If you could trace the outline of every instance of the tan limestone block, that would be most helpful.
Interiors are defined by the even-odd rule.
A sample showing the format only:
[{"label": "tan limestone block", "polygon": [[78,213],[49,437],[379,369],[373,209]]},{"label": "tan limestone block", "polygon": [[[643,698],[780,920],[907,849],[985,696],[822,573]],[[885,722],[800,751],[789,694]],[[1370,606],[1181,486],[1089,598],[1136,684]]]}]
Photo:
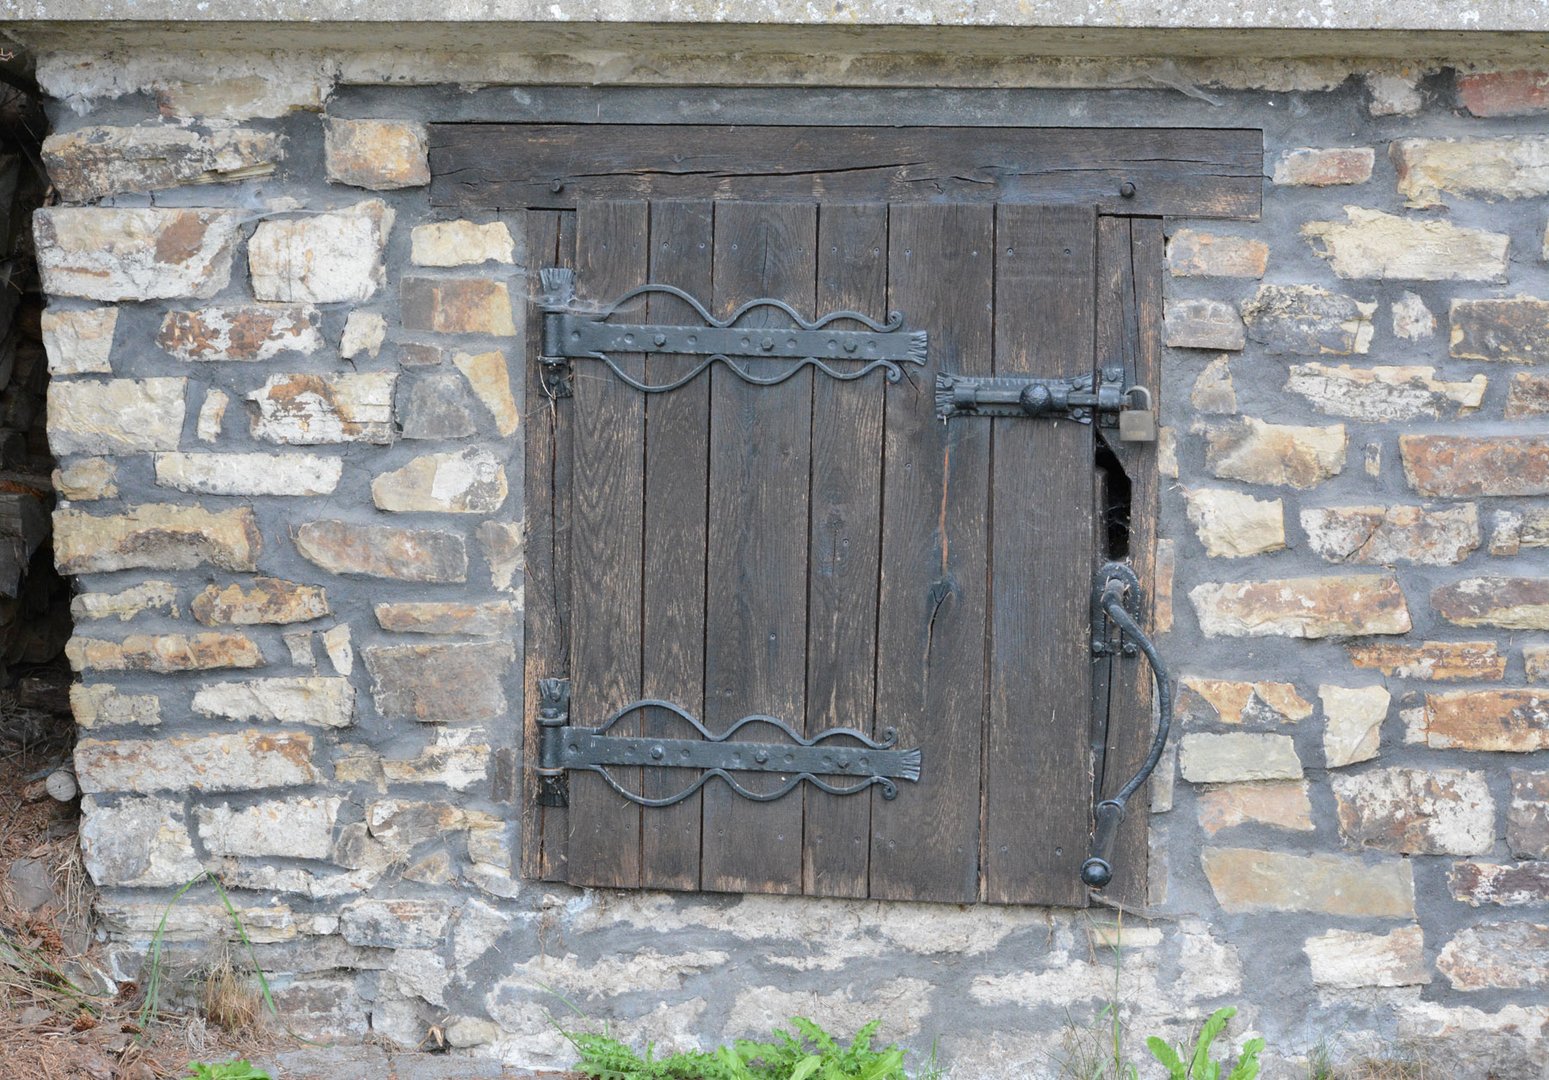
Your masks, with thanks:
[{"label": "tan limestone block", "polygon": [[1408,138],[1392,141],[1388,152],[1398,174],[1398,193],[1406,198],[1410,207],[1426,207],[1442,204],[1444,194],[1491,199],[1522,199],[1549,194],[1549,137],[1538,135],[1516,135],[1492,138]]},{"label": "tan limestone block", "polygon": [[1478,496],[1529,496],[1549,494],[1549,436],[1520,434],[1507,436],[1402,435],[1399,442],[1407,482],[1420,494],[1431,497],[1462,498]]},{"label": "tan limestone block", "polygon": [[82,203],[121,193],[152,191],[188,185],[235,181],[270,175],[284,155],[282,135],[241,128],[217,128],[203,134],[180,126],[134,127],[93,126],[47,136],[41,153],[50,179],[64,202]]},{"label": "tan limestone block", "polygon": [[417,266],[452,267],[492,262],[507,265],[514,264],[514,243],[509,230],[503,222],[480,224],[465,220],[445,221],[416,226],[411,233],[411,261]]},{"label": "tan limestone block", "polygon": [[460,536],[444,531],[358,525],[341,521],[304,522],[295,532],[295,545],[304,558],[333,573],[426,582],[459,583],[466,580],[467,556],[464,542]]},{"label": "tan limestone block", "polygon": [[231,625],[285,624],[308,621],[326,616],[329,612],[326,590],[320,587],[269,577],[255,577],[244,583],[235,583],[225,586],[211,585],[195,596],[190,606],[194,619],[206,626]]},{"label": "tan limestone block", "polygon": [[1281,579],[1232,583],[1208,583],[1197,586],[1188,593],[1206,636],[1279,636],[1307,638],[1377,634],[1405,634],[1412,628],[1408,607],[1396,580],[1392,574],[1365,574],[1357,575]]},{"label": "tan limestone block", "polygon": [[1227,913],[1304,912],[1345,916],[1411,919],[1415,917],[1413,881],[1410,861],[1396,858],[1376,861],[1354,856],[1326,854],[1306,855],[1238,848],[1206,848],[1202,854],[1202,865],[1219,903]]},{"label": "tan limestone block", "polygon": [[372,483],[372,498],[379,509],[392,512],[430,512],[491,514],[498,510],[508,497],[508,485],[502,460],[484,447],[471,447],[463,450],[417,457],[401,468],[378,476]]},{"label": "tan limestone block", "polygon": [[1441,949],[1436,962],[1437,970],[1447,978],[1453,989],[1459,991],[1540,989],[1549,988],[1549,924],[1523,921],[1488,923],[1463,929]]},{"label": "tan limestone block", "polygon": [[1283,151],[1275,161],[1272,172],[1272,183],[1285,186],[1310,186],[1321,187],[1360,184],[1370,180],[1375,162],[1375,150],[1370,147],[1349,147],[1321,148],[1303,147]]},{"label": "tan limestone block", "polygon": [[157,345],[172,356],[189,361],[228,361],[249,362],[264,361],[286,352],[310,354],[322,346],[319,310],[309,305],[289,304],[228,306],[168,312],[164,317],[157,338]]},{"label": "tan limestone block", "polygon": [[332,851],[334,826],[344,799],[337,797],[314,796],[267,800],[248,807],[233,808],[227,804],[197,807],[195,811],[199,836],[206,850],[212,855],[317,859],[328,859]]},{"label": "tan limestone block", "polygon": [[1195,799],[1199,823],[1208,835],[1214,835],[1222,830],[1246,823],[1254,823],[1287,830],[1307,832],[1316,829],[1312,821],[1308,785],[1305,780],[1223,784],[1203,789]]},{"label": "tan limestone block", "polygon": [[1420,643],[1374,642],[1349,643],[1346,647],[1354,667],[1377,670],[1390,677],[1436,681],[1498,680],[1504,677],[1507,660],[1494,641],[1454,642],[1425,641]]},{"label": "tan limestone block", "polygon": [[1318,688],[1326,722],[1323,743],[1326,767],[1335,768],[1373,759],[1378,755],[1382,728],[1391,704],[1391,696],[1388,690],[1380,686],[1354,688],[1323,684]]},{"label": "tan limestone block", "polygon": [[255,438],[293,445],[319,445],[354,442],[386,444],[393,440],[393,397],[397,373],[367,372],[363,373],[321,374],[298,373],[271,376],[261,389],[249,393],[252,432]]},{"label": "tan limestone block", "polygon": [[497,434],[508,438],[516,432],[519,421],[519,414],[511,387],[511,381],[506,354],[500,350],[476,354],[456,353],[453,357],[453,363],[467,380],[474,393],[490,412],[495,421]]},{"label": "tan limestone block", "polygon": [[1456,625],[1468,627],[1490,626],[1511,630],[1549,630],[1549,578],[1501,577],[1482,577],[1459,580],[1436,588],[1431,594],[1431,606],[1446,620]]},{"label": "tan limestone block", "polygon": [[1492,850],[1495,837],[1495,805],[1488,788],[1486,773],[1444,768],[1391,768],[1335,777],[1332,783],[1342,835],[1348,844],[1409,854],[1480,855]]},{"label": "tan limestone block", "polygon": [[175,450],[179,444],[185,411],[186,379],[171,376],[145,379],[57,380],[49,384],[47,402],[49,446],[56,456],[71,454],[130,454],[160,450]]},{"label": "tan limestone block", "polygon": [[229,284],[232,259],[239,236],[240,212],[229,210],[53,207],[37,210],[33,223],[43,291],[53,297],[74,296],[103,301],[213,297]]},{"label": "tan limestone block", "polygon": [[1302,767],[1291,737],[1282,735],[1236,732],[1232,733],[1189,733],[1180,740],[1179,761],[1183,778],[1192,783],[1229,783],[1258,780],[1301,779]]},{"label": "tan limestone block", "polygon": [[1348,989],[1426,985],[1432,981],[1425,958],[1423,932],[1419,926],[1408,926],[1383,934],[1337,929],[1306,939],[1304,949],[1309,959],[1313,981],[1317,985]]},{"label": "tan limestone block", "polygon": [[167,581],[148,581],[114,593],[79,593],[70,602],[71,617],[78,621],[111,618],[127,621],[147,611],[155,611],[173,618],[179,617],[176,585]]},{"label": "tan limestone block", "polygon": [[400,292],[403,327],[412,332],[463,333],[510,337],[517,334],[509,288],[505,282],[480,278],[426,278],[405,276],[401,281]]},{"label": "tan limestone block", "polygon": [[52,476],[53,487],[62,499],[73,501],[90,501],[111,498],[117,495],[117,466],[113,459],[103,457],[77,458],[54,470]]},{"label": "tan limestone block", "polygon": [[428,133],[425,124],[397,120],[329,118],[325,123],[325,164],[329,182],[376,190],[390,190],[428,185],[431,179],[428,162]]},{"label": "tan limestone block", "polygon": [[1291,365],[1285,389],[1304,397],[1319,411],[1329,415],[1378,422],[1468,415],[1480,406],[1489,381],[1485,375],[1473,375],[1469,380],[1451,382],[1434,379],[1435,368],[1426,366],[1377,366],[1366,368],[1312,363]]},{"label": "tan limestone block", "polygon": [[1285,548],[1283,504],[1280,499],[1261,500],[1232,490],[1196,488],[1185,491],[1188,517],[1209,556],[1234,558],[1262,554]]},{"label": "tan limestone block", "polygon": [[1265,274],[1269,252],[1269,246],[1261,241],[1243,237],[1201,232],[1193,229],[1180,229],[1168,239],[1166,249],[1168,268],[1173,276],[1196,276],[1258,279]]},{"label": "tan limestone block", "polygon": [[176,672],[258,667],[266,663],[257,644],[242,634],[213,632],[200,634],[131,635],[119,642],[76,635],[66,645],[66,655],[74,671],[141,671],[165,674]]},{"label": "tan limestone block", "polygon": [[1466,559],[1482,543],[1476,505],[1470,503],[1431,509],[1409,505],[1321,507],[1308,507],[1301,511],[1301,525],[1313,550],[1329,562],[1390,565],[1401,563],[1428,565],[1453,565]]},{"label": "tan limestone block", "polygon": [[1392,215],[1356,206],[1346,206],[1347,221],[1312,221],[1304,224],[1300,232],[1312,244],[1316,254],[1329,260],[1336,274],[1344,279],[1505,282],[1509,238],[1506,234],[1456,226],[1445,220]]},{"label": "tan limestone block", "polygon": [[156,486],[188,492],[212,495],[276,496],[296,497],[328,495],[334,492],[342,475],[343,459],[309,454],[231,453],[178,453],[157,453],[154,458]]},{"label": "tan limestone block", "polygon": [[49,307],[40,317],[41,330],[51,376],[64,376],[80,374],[108,374],[112,371],[110,357],[119,311],[115,306],[83,310],[62,310]]},{"label": "tan limestone block", "polygon": [[88,730],[121,725],[156,726],[162,722],[159,699],[153,695],[124,693],[111,684],[98,683],[89,685],[77,683],[70,686],[69,697],[71,710],[77,726]]},{"label": "tan limestone block", "polygon": [[1415,739],[1432,748],[1527,753],[1549,749],[1549,691],[1526,689],[1429,692],[1418,718],[1419,730],[1413,733]]},{"label": "tan limestone block", "polygon": [[1213,474],[1221,478],[1308,489],[1344,470],[1347,445],[1346,431],[1343,424],[1322,427],[1270,424],[1252,417],[1233,422],[1206,426],[1206,464]]},{"label": "tan limestone block", "polygon": [[463,634],[477,636],[494,636],[509,633],[520,614],[520,608],[510,601],[471,603],[425,601],[413,602],[378,603],[373,608],[381,629],[402,633],[445,634]]},{"label": "tan limestone block", "polygon": [[82,739],[75,749],[76,771],[82,790],[90,794],[105,792],[198,791],[245,791],[316,783],[321,777],[312,764],[313,738],[303,733],[246,730],[218,735],[163,735],[153,739],[129,740]]},{"label": "tan limestone block", "polygon": [[233,571],[254,571],[262,543],[253,510],[247,507],[213,512],[200,507],[165,504],[141,504],[118,514],[97,516],[73,509],[59,509],[54,512],[54,545],[56,565],[62,574],[78,574],[138,568],[162,569],[188,569],[207,564]]},{"label": "tan limestone block", "polygon": [[309,303],[358,302],[372,298],[385,279],[383,254],[395,212],[380,200],[371,199],[337,211],[291,220],[267,220],[260,223],[247,246],[252,290],[258,300]]}]

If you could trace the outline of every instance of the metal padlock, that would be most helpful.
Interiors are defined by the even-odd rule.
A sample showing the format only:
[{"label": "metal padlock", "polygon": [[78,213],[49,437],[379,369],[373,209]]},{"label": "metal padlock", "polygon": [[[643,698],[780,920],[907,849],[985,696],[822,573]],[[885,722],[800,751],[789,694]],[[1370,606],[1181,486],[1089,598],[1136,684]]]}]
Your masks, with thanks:
[{"label": "metal padlock", "polygon": [[[1149,389],[1143,386],[1136,385],[1128,388],[1125,393],[1126,407],[1119,412],[1119,437],[1121,442],[1155,442],[1158,436],[1156,420]],[[1129,408],[1130,399],[1137,393],[1143,397],[1144,407],[1140,409]]]}]

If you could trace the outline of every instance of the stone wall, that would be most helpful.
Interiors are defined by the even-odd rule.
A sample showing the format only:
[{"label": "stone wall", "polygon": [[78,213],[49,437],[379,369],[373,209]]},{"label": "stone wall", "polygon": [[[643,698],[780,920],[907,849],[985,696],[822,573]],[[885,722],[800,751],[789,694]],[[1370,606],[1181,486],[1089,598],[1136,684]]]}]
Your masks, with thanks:
[{"label": "stone wall", "polygon": [[[1062,1039],[1114,999],[1137,1034],[1178,1034],[1223,1003],[1241,1007],[1232,1037],[1267,1036],[1280,1077],[1320,1041],[1340,1055],[1417,1047],[1456,1077],[1536,1077],[1549,1060],[1549,437],[1549,165],[1545,73],[1395,69],[1259,90],[1239,62],[1221,78],[1146,61],[1136,89],[1031,90],[983,100],[978,121],[1262,127],[1269,167],[1261,222],[1169,222],[1162,563],[1176,568],[1161,647],[1181,668],[1177,748],[1153,788],[1151,904],[1119,921],[1115,913],[582,891],[521,881],[513,871],[521,556],[523,254],[515,219],[442,220],[427,204],[426,122],[542,112],[529,90],[346,85],[275,78],[262,55],[155,57],[152,75],[77,54],[40,60],[56,104],[45,157],[61,202],[36,216],[50,366],[49,435],[59,461],[55,559],[80,585],[72,645],[86,855],[123,978],[131,978],[174,887],[209,867],[231,888],[283,1004],[309,1029],[422,1045],[433,1028],[458,1048],[532,1066],[566,1061],[560,995],[619,1034],[673,1046],[746,1035],[799,1012],[841,1029],[881,1015],[888,1036],[938,1052],[959,1078],[1054,1075]],[[230,929],[214,897],[193,892],[170,910],[168,935],[194,949]]]}]

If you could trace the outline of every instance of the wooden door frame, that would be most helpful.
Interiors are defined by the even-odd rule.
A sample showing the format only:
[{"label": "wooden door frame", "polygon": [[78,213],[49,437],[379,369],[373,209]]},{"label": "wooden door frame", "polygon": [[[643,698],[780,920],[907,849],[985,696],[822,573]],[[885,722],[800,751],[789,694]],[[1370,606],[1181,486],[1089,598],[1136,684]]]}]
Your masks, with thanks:
[{"label": "wooden door frame", "polygon": [[[1164,227],[1161,215],[1257,219],[1262,172],[1262,133],[1243,129],[1104,129],[1095,141],[1105,148],[1105,169],[1073,174],[1065,199],[1098,205],[1097,348],[1099,356],[1122,355],[1139,383],[1151,387],[1159,410],[1167,403],[1160,397]],[[568,168],[545,182],[537,173],[577,164],[584,137],[617,137],[617,128],[575,124],[566,151],[513,178],[511,154],[535,136],[551,147],[556,135],[552,124],[432,124],[432,203],[456,213],[484,210],[570,210],[581,199],[658,194],[660,174],[643,171],[662,164],[665,151],[635,141],[635,159],[614,158],[619,173]],[[1155,445],[1114,446],[1132,486],[1129,557],[1145,588],[1145,624],[1155,628],[1158,606],[1156,519],[1160,482]],[[523,877],[562,880],[563,868],[550,861],[543,817],[536,812],[536,777],[525,761],[537,727],[538,702],[528,688],[550,660],[533,656],[524,644],[523,737],[519,759],[522,826],[520,860]],[[1118,786],[1145,754],[1152,726],[1152,685],[1142,665],[1132,663],[1116,679],[1113,692],[1133,705],[1111,713],[1107,740],[1109,789]],[[748,156],[733,183],[723,175],[673,173],[664,193],[675,197],[746,198],[759,177],[779,172],[788,198],[808,200],[798,176],[822,174],[819,164],[772,154]],[[1139,907],[1146,899],[1148,815],[1136,809],[1125,823],[1116,852],[1116,877],[1106,896]],[[568,573],[551,563],[556,548],[547,530],[567,527],[557,519],[536,522],[529,502],[527,520],[529,577],[549,576],[558,613],[566,604]],[[1092,131],[1057,128],[996,128],[1002,146],[1062,147],[1067,157],[1094,144]],[[548,260],[537,252],[566,250],[565,212],[528,215],[526,249],[531,274]],[[563,470],[568,454],[535,423],[527,427],[527,477]],[[871,147],[897,148],[920,136],[937,148],[946,128],[872,128]],[[884,170],[864,170],[876,184],[847,188],[844,195],[886,201],[900,191]],[[1008,193],[1032,201],[1045,201],[1047,173],[1030,157],[1007,173],[1036,177],[1031,187]],[[468,165],[468,146],[498,146],[505,180]],[[653,124],[652,136],[732,139],[736,131]],[[977,181],[940,197],[957,202],[967,192],[988,200],[1007,198],[999,178],[979,193]],[[1158,138],[1188,143],[1190,152],[1171,159],[1155,157]],[[1143,165],[1150,170],[1146,196],[1125,189],[1126,176]],[[523,356],[529,404],[543,400],[536,372]],[[528,317],[527,342],[539,340],[535,304]],[[545,619],[543,605],[528,604],[526,622]],[[832,147],[832,131],[815,145]]]}]

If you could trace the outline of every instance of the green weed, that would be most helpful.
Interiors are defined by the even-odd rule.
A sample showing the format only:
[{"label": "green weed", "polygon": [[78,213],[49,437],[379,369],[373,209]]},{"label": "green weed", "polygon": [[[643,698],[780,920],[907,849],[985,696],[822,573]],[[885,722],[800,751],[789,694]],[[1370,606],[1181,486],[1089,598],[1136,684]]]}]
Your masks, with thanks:
[{"label": "green weed", "polygon": [[246,1060],[235,1060],[225,1062],[213,1063],[189,1062],[190,1076],[185,1080],[273,1080],[268,1073],[252,1065]]},{"label": "green weed", "polygon": [[[873,1021],[862,1027],[847,1046],[811,1020],[797,1016],[789,1021],[794,1031],[777,1029],[769,1042],[741,1040],[710,1052],[688,1051],[656,1059],[653,1044],[647,1043],[642,1057],[611,1035],[564,1032],[581,1056],[575,1068],[594,1080],[910,1080],[904,1068],[906,1052],[892,1044],[878,1049],[872,1045],[881,1021]],[[937,1080],[933,1054],[932,1063],[916,1080]]]},{"label": "green weed", "polygon": [[[1147,1039],[1145,1043],[1152,1054],[1169,1072],[1170,1080],[1221,1080],[1224,1062],[1211,1061],[1211,1046],[1224,1030],[1229,1020],[1236,1012],[1236,1008],[1223,1008],[1215,1011],[1203,1026],[1187,1063],[1181,1055],[1188,1052],[1183,1046],[1174,1047],[1154,1036]],[[1248,1041],[1243,1048],[1241,1058],[1226,1076],[1226,1080],[1255,1080],[1261,1070],[1257,1055],[1264,1049],[1264,1040],[1256,1038]]]}]

